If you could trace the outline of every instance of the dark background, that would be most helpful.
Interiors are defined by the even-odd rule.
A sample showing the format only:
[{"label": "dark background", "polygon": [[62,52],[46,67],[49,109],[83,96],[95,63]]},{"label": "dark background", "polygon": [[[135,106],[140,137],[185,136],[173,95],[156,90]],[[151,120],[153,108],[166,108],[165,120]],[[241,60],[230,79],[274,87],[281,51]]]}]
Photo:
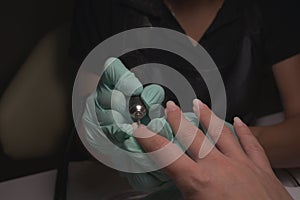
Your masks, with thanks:
[{"label": "dark background", "polygon": [[[0,39],[0,100],[5,90],[13,79],[14,76],[17,72],[35,46],[45,34],[66,23],[70,23],[72,18],[73,0],[12,0],[10,1],[1,1],[0,12],[0,24],[1,24]],[[42,158],[22,159],[13,159],[3,153],[1,145],[0,148],[0,181],[9,179],[49,169],[56,167],[59,158],[59,154],[51,155]]]},{"label": "dark background", "polygon": [[33,48],[42,37],[48,32],[66,22],[70,22],[72,17],[73,4],[73,0],[25,0],[27,1],[19,0],[14,0],[10,1],[2,1],[0,8],[0,22],[1,26],[0,37],[0,57],[1,55],[0,64],[0,94],[2,94],[5,88],[12,78],[15,73],[25,60]]},{"label": "dark background", "polygon": [[[24,62],[41,39],[48,33],[67,23],[71,23],[74,4],[74,0],[12,0],[10,1],[2,1],[0,8],[0,24],[1,26],[0,37],[0,102],[3,94]],[[53,154],[45,156],[26,159],[16,159],[12,158],[8,155],[4,154],[0,140],[0,181],[6,180],[50,169],[55,168],[61,156],[62,149],[59,149]],[[264,104],[261,105],[272,107],[273,98],[266,98]],[[270,80],[269,85],[263,85],[267,88],[276,88]],[[78,142],[73,145],[78,147]],[[77,154],[76,149],[73,154]]]}]

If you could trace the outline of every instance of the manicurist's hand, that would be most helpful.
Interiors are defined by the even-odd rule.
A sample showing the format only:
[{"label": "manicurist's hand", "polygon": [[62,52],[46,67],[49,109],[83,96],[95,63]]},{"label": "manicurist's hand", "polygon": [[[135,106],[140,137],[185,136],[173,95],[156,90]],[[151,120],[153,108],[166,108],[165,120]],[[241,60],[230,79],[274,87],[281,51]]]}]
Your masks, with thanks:
[{"label": "manicurist's hand", "polygon": [[[171,157],[180,154],[179,158],[163,169],[173,180],[182,193],[185,199],[199,199],[203,200],[208,199],[271,199],[273,200],[292,199],[286,190],[275,176],[263,149],[258,142],[249,129],[239,118],[235,118],[234,123],[234,128],[239,138],[239,142],[234,136],[228,127],[222,125],[222,121],[204,104],[198,100],[194,100],[194,111],[199,118],[200,123],[202,124],[216,142],[215,146],[208,140],[201,130],[192,125],[189,121],[184,118],[180,109],[172,102],[168,102],[166,110],[168,121],[181,144],[186,147],[190,157],[185,154],[181,154],[181,149],[174,144],[172,144],[165,138],[152,132],[144,126],[140,126],[133,133],[146,152],[158,152],[152,158],[159,166]],[[221,133],[218,138],[218,132]],[[166,151],[157,151],[162,149]]]},{"label": "manicurist's hand", "polygon": [[[129,138],[133,130],[131,125],[132,121],[128,109],[128,99],[133,95],[140,95],[143,102],[148,110],[153,106],[151,105],[161,104],[164,98],[164,90],[159,85],[151,84],[144,88],[143,86],[134,73],[128,70],[122,62],[117,58],[110,58],[105,62],[104,71],[100,79],[96,90],[96,94],[91,94],[95,96],[96,111],[99,124],[103,132],[113,140],[118,143],[122,143]],[[96,137],[90,137],[91,143],[97,144],[97,141],[91,139]]]}]

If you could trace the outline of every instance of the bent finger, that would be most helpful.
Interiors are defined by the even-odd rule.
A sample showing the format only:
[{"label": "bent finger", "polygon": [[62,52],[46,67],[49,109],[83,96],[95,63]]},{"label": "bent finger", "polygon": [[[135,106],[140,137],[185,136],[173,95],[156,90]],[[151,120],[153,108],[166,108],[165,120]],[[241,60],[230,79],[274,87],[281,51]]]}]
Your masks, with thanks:
[{"label": "bent finger", "polygon": [[121,61],[117,58],[109,58],[106,62],[104,68],[105,66],[104,72],[99,82],[98,87],[106,87],[110,89],[116,89],[120,91],[126,95],[127,96],[138,95],[142,92],[143,88],[142,84],[140,82],[133,73],[129,71]]},{"label": "bent finger", "polygon": [[164,113],[164,109],[161,105],[164,99],[165,95],[164,89],[160,86],[155,84],[152,84],[145,87],[141,94],[141,98],[146,107],[148,111],[148,117],[151,119],[149,120],[162,117]]}]

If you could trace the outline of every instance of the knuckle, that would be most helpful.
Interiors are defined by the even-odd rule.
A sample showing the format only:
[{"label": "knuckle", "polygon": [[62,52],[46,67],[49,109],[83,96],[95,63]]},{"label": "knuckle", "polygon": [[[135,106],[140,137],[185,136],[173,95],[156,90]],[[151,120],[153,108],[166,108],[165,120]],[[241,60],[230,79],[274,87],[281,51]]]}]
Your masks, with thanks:
[{"label": "knuckle", "polygon": [[194,194],[199,192],[199,190],[205,188],[209,185],[211,181],[211,177],[207,172],[203,172],[199,173],[199,171],[195,171],[197,172],[192,173],[191,172],[189,176],[187,176],[183,182],[185,183],[185,188],[184,193],[188,196],[190,196]]}]

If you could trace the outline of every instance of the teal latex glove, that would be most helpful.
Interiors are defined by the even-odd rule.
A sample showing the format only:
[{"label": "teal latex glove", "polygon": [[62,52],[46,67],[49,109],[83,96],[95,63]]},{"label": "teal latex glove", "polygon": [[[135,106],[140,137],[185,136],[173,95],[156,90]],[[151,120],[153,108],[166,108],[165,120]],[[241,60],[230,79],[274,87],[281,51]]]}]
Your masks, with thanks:
[{"label": "teal latex glove", "polygon": [[124,142],[132,136],[133,127],[132,126],[133,121],[131,119],[128,109],[128,101],[131,95],[140,95],[143,102],[148,110],[158,104],[161,104],[164,99],[164,90],[160,86],[152,84],[144,88],[140,82],[133,73],[128,70],[119,59],[111,58],[105,62],[105,70],[99,82],[97,87],[95,103],[96,103],[96,113],[100,125],[105,134],[114,142],[122,146]]},{"label": "teal latex glove", "polygon": [[[133,136],[132,135],[133,129],[132,122],[128,109],[128,101],[131,95],[140,95],[141,99],[148,110],[152,110],[152,114],[160,111],[158,106],[164,101],[164,92],[163,88],[157,85],[153,84],[144,88],[140,82],[133,73],[128,70],[119,59],[111,58],[106,61],[104,72],[98,84],[97,89],[94,95],[95,101],[97,118],[101,129],[107,138],[120,147],[131,152],[144,152]],[[140,190],[151,191],[158,189],[163,185],[170,182],[170,178],[160,171],[155,171],[150,173],[139,174],[121,173],[126,176],[133,187]],[[146,125],[152,130],[171,140],[174,137],[171,129],[164,118],[156,118],[150,121],[150,117],[147,114],[142,121],[143,122],[151,121]],[[89,139],[90,143],[97,148],[102,148],[97,145],[99,138],[90,134]],[[91,124],[91,119],[87,121]]]},{"label": "teal latex glove", "polygon": [[[98,84],[96,92],[90,96],[94,99],[98,124],[89,119],[90,113],[89,115],[90,110],[87,105],[83,118],[86,118],[91,127],[95,127],[100,125],[102,132],[97,133],[98,135],[104,133],[101,137],[91,134],[88,135],[88,141],[96,148],[101,148],[99,145],[102,136],[109,139],[115,144],[124,149],[133,152],[143,152],[141,147],[132,135],[133,131],[132,122],[128,109],[128,101],[131,95],[140,95],[140,96],[148,111],[154,108],[164,100],[164,91],[160,86],[153,84],[144,88],[140,82],[133,73],[128,70],[119,59],[113,58],[109,58],[105,64],[105,70]],[[130,184],[136,189],[146,191],[153,191],[172,186],[173,184],[169,178],[161,171],[153,171],[153,172],[137,174],[123,173],[128,179]],[[179,143],[175,138],[171,128],[165,118],[157,118],[150,120],[149,116],[146,116],[144,121],[151,121],[146,125],[149,129],[163,136],[171,141],[181,147]],[[198,119],[194,113],[184,113],[185,117],[192,123],[202,129]],[[88,127],[86,127],[88,134],[89,132]],[[228,124],[227,125],[232,128],[232,126]]]}]

